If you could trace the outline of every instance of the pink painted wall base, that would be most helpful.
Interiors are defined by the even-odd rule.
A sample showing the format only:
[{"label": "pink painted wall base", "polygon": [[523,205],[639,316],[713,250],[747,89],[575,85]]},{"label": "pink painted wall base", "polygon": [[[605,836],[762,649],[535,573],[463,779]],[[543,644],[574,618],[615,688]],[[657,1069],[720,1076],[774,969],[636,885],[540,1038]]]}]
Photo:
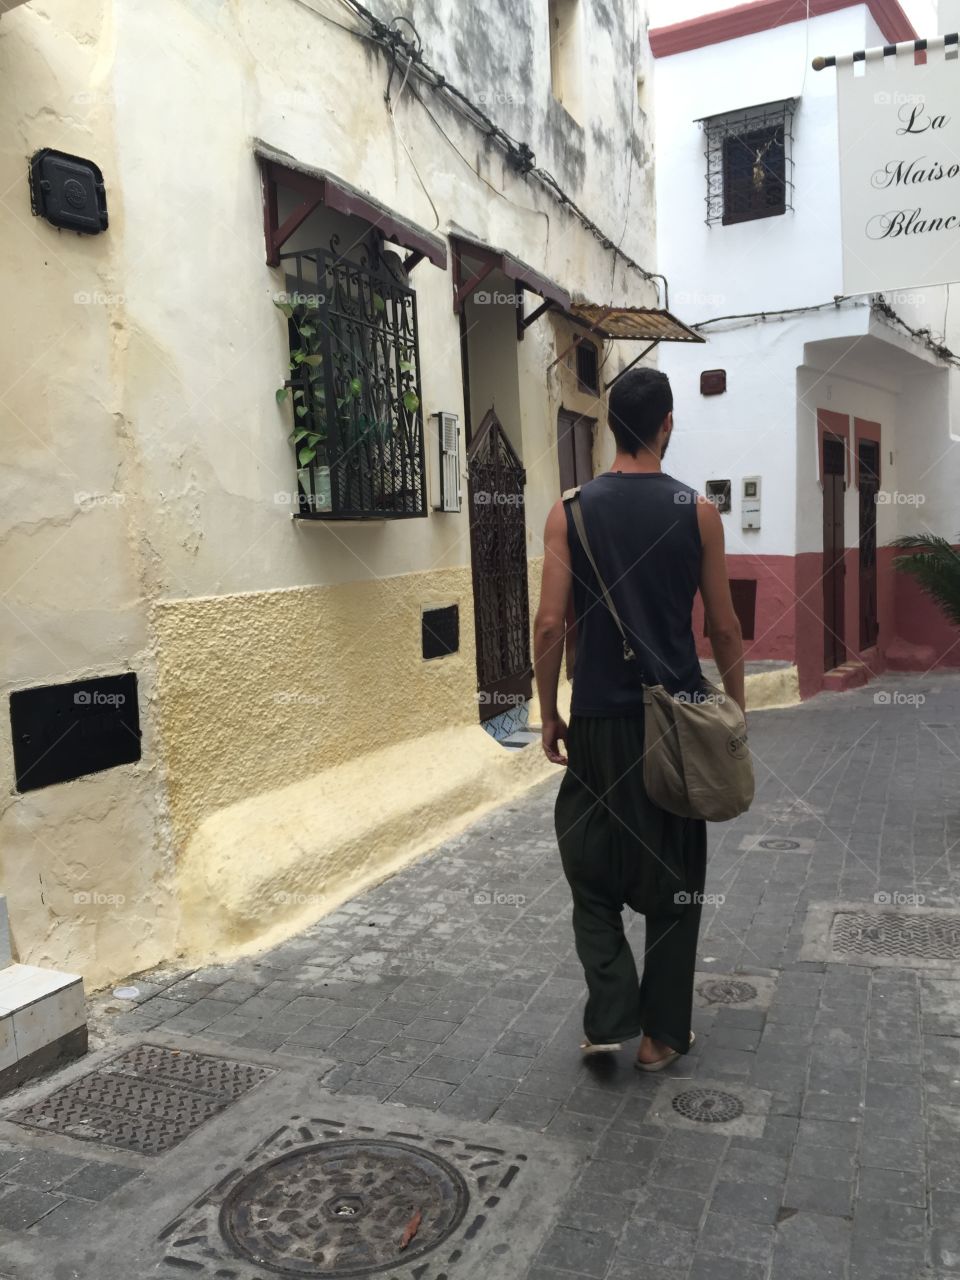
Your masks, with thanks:
[{"label": "pink painted wall base", "polygon": [[[823,553],[811,552],[794,556],[727,556],[730,581],[756,581],[756,602],[753,617],[740,617],[745,631],[744,649],[747,660],[787,660],[797,665],[801,698],[807,698],[826,687],[846,688],[861,682],[837,678],[825,684],[824,633]],[[859,549],[846,549],[843,630],[847,662],[862,664],[869,679],[886,671],[923,672],[936,669],[960,669],[960,629],[950,623],[933,600],[922,591],[912,578],[892,568],[896,548],[880,547],[877,556],[877,642],[860,647],[860,610]],[[703,604],[697,596],[694,612],[694,631],[700,656],[712,656],[709,638],[704,635]]]}]

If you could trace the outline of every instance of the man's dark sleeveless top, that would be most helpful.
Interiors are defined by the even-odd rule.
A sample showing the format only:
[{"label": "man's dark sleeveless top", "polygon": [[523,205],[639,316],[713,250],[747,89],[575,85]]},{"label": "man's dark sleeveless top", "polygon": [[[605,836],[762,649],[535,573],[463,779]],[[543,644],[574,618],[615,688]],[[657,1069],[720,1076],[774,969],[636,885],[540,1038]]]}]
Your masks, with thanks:
[{"label": "man's dark sleeveless top", "polygon": [[582,716],[622,716],[643,715],[641,678],[648,683],[661,683],[671,692],[697,692],[703,680],[696,651],[691,619],[693,602],[700,581],[701,547],[695,491],[663,473],[604,473],[581,487],[579,496],[592,552],[618,611],[638,660],[625,661],[622,641],[603,599],[574,527],[568,502],[565,506],[572,565],[577,637],[571,713]]}]

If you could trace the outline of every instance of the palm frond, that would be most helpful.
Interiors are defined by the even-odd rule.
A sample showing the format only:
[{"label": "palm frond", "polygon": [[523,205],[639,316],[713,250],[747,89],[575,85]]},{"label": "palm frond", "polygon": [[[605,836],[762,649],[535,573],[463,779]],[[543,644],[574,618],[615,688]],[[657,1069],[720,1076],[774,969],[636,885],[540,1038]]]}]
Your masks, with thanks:
[{"label": "palm frond", "polygon": [[932,534],[903,535],[890,544],[913,553],[894,558],[894,569],[910,574],[915,579],[922,590],[933,598],[954,625],[960,626],[960,555],[946,539]]}]

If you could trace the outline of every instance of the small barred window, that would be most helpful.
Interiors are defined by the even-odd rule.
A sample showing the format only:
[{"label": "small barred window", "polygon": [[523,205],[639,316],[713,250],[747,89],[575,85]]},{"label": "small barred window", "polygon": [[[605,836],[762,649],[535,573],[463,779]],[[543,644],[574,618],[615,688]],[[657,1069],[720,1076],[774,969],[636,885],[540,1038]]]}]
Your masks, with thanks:
[{"label": "small barred window", "polygon": [[707,224],[720,222],[724,225],[782,214],[793,208],[792,151],[792,127],[796,101],[791,99],[706,118],[701,121],[706,139],[707,179]]}]

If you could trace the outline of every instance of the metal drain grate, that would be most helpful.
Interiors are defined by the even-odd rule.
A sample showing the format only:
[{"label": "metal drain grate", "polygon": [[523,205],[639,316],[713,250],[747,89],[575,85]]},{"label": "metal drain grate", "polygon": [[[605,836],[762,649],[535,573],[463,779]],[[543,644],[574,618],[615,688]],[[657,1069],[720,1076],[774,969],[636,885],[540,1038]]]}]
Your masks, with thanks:
[{"label": "metal drain grate", "polygon": [[742,1101],[734,1095],[719,1090],[707,1089],[694,1089],[681,1092],[672,1099],[672,1105],[675,1111],[688,1120],[706,1123],[719,1123],[733,1121],[743,1115],[744,1109]]},{"label": "metal drain grate", "polygon": [[831,947],[835,953],[848,957],[865,957],[909,960],[960,962],[960,916],[941,913],[926,915],[895,912],[866,910],[838,912],[834,918],[830,937]]},{"label": "metal drain grate", "polygon": [[697,987],[698,993],[710,1003],[733,1004],[741,1004],[758,998],[758,989],[750,983],[735,979],[720,978],[703,981]]},{"label": "metal drain grate", "polygon": [[[345,1119],[295,1116],[251,1151],[240,1165],[207,1190],[160,1232],[158,1239],[164,1246],[161,1275],[195,1273],[198,1280],[266,1280],[265,1271],[293,1279],[329,1280],[382,1273],[394,1280],[443,1280],[480,1243],[489,1240],[495,1253],[503,1251],[502,1238],[491,1226],[530,1233],[531,1225],[515,1217],[537,1191],[520,1177],[528,1155],[488,1143],[420,1132],[354,1124],[355,1136],[344,1136]],[[469,1272],[471,1277],[487,1276],[490,1261]]]},{"label": "metal drain grate", "polygon": [[331,1280],[386,1270],[411,1262],[437,1247],[459,1227],[470,1201],[467,1185],[458,1169],[433,1153],[401,1142],[364,1139],[323,1143],[300,1149],[258,1167],[234,1187],[222,1208],[219,1229],[236,1254],[289,1276],[322,1276]]},{"label": "metal drain grate", "polygon": [[159,1155],[171,1149],[207,1120],[213,1118],[248,1091],[275,1073],[274,1069],[209,1055],[175,1050],[156,1045],[141,1044],[9,1117],[15,1123],[146,1155]]}]

